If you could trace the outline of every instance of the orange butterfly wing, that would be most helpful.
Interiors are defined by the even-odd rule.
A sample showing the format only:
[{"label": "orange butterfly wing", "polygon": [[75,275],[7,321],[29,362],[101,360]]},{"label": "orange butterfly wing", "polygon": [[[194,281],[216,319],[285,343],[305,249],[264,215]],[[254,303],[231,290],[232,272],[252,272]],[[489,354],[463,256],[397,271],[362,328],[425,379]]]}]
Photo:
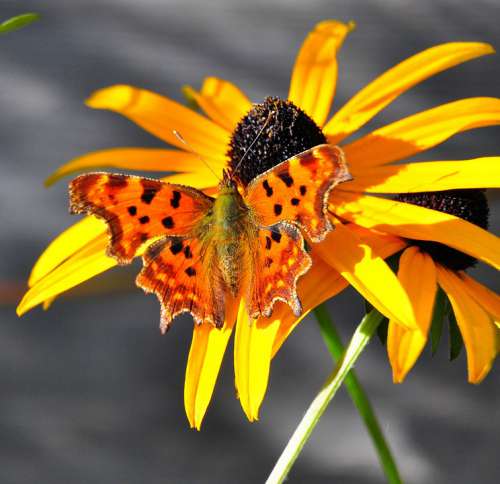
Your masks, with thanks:
[{"label": "orange butterfly wing", "polygon": [[283,162],[255,178],[247,187],[245,201],[255,212],[258,222],[264,226],[270,226],[282,221],[294,222],[301,227],[314,243],[321,241],[332,226],[326,215],[328,197],[331,189],[339,183],[352,180],[342,150],[336,146],[323,144],[301,153]]},{"label": "orange butterfly wing", "polygon": [[193,188],[161,182],[157,180],[125,175],[102,173],[92,173],[79,176],[70,183],[70,209],[72,213],[83,213],[92,214],[104,219],[108,225],[111,237],[108,253],[124,265],[132,260],[140,246],[147,240],[163,235],[174,235],[183,236],[189,233],[213,205],[213,199]]},{"label": "orange butterfly wing", "polygon": [[136,280],[137,285],[145,290],[156,294],[161,304],[161,322],[160,326],[163,331],[167,330],[173,318],[182,312],[190,312],[197,323],[208,322],[219,326],[223,325],[225,310],[225,294],[219,291],[220,286],[213,283],[218,276],[218,267],[212,264],[213,258],[209,252],[214,249],[212,244],[204,244],[199,239],[174,237],[165,237],[150,245],[143,256],[143,267]]},{"label": "orange butterfly wing", "polygon": [[299,277],[306,273],[311,266],[312,262],[310,257],[306,251],[303,237],[297,227],[291,224],[280,223],[271,227],[259,229],[253,250],[254,258],[254,269],[252,273],[252,282],[250,286],[250,295],[248,299],[248,312],[253,319],[261,316],[270,317],[274,303],[279,300],[288,304],[297,317],[302,311],[301,305],[296,292],[296,287]]}]

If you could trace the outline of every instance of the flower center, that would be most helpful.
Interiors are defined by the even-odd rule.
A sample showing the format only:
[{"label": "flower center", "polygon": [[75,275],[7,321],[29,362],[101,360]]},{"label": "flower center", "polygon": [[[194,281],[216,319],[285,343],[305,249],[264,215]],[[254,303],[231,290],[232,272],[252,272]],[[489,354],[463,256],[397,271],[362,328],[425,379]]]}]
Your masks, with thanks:
[{"label": "flower center", "polygon": [[[263,103],[257,104],[242,118],[233,132],[228,153],[230,169],[234,170],[238,166],[236,175],[245,186],[257,176],[298,153],[327,142],[326,138],[320,129],[311,118],[291,102],[282,100],[276,97],[267,97]],[[239,164],[244,154],[245,156],[243,163]]]},{"label": "flower center", "polygon": [[[403,202],[409,203],[447,213],[461,218],[478,226],[484,229],[488,229],[488,223],[489,209],[487,199],[483,190],[477,189],[471,189],[467,190],[453,190],[438,192],[430,192],[398,195],[396,199]],[[473,266],[478,261],[475,258],[443,244],[436,242],[417,240],[410,241],[419,247],[430,255],[435,261],[452,270],[464,270]]]}]

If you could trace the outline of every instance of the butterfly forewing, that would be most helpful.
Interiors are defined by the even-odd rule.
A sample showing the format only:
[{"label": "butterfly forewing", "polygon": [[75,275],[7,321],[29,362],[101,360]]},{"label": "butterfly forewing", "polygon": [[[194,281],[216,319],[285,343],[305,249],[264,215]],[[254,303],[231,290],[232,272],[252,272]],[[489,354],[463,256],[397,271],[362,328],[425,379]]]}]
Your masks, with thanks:
[{"label": "butterfly forewing", "polygon": [[213,199],[193,188],[161,182],[157,180],[125,175],[101,173],[82,174],[70,183],[70,208],[73,213],[85,213],[97,215],[107,222],[111,236],[111,241],[108,252],[121,263],[127,263],[131,261],[138,249],[145,241],[163,235],[187,235],[213,205]]},{"label": "butterfly forewing", "polygon": [[353,179],[349,173],[342,150],[338,147],[326,144],[317,146],[285,161],[255,178],[247,187],[245,201],[255,212],[258,222],[264,226],[270,226],[282,221],[294,222],[302,228],[314,243],[321,241],[332,227],[326,215],[327,200],[330,190],[339,183]]}]

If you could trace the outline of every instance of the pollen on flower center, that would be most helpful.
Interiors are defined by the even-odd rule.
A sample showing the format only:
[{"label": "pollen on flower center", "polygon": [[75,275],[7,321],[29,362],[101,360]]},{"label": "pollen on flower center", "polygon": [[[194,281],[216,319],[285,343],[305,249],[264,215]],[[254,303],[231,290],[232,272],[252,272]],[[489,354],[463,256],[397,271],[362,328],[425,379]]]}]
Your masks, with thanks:
[{"label": "pollen on flower center", "polygon": [[[282,100],[276,97],[267,97],[263,103],[257,104],[242,118],[233,132],[228,153],[229,160],[229,166],[232,170],[237,166],[242,157],[248,150],[251,144],[255,141],[250,151],[245,155],[245,159],[238,168],[236,175],[245,186],[255,177],[294,155],[320,144],[327,142],[325,135],[311,118],[291,102]],[[257,140],[256,139],[263,127],[264,128]]]},{"label": "pollen on flower center", "polygon": [[[488,223],[489,209],[487,199],[483,190],[475,189],[468,190],[453,190],[437,192],[431,192],[397,195],[397,200],[425,207],[453,215],[459,217],[484,229],[488,229]],[[412,240],[412,243],[418,246],[424,251],[428,253],[436,261],[453,270],[464,270],[473,266],[477,261],[475,258],[440,243],[420,240]]]}]

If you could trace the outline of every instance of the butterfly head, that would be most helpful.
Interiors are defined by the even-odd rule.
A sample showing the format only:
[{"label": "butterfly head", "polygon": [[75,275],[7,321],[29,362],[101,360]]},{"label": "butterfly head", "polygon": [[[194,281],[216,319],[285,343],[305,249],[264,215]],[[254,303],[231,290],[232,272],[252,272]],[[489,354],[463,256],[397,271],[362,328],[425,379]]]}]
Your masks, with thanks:
[{"label": "butterfly head", "polygon": [[219,194],[224,194],[233,193],[238,191],[238,183],[232,171],[224,170],[222,179],[219,184]]}]

